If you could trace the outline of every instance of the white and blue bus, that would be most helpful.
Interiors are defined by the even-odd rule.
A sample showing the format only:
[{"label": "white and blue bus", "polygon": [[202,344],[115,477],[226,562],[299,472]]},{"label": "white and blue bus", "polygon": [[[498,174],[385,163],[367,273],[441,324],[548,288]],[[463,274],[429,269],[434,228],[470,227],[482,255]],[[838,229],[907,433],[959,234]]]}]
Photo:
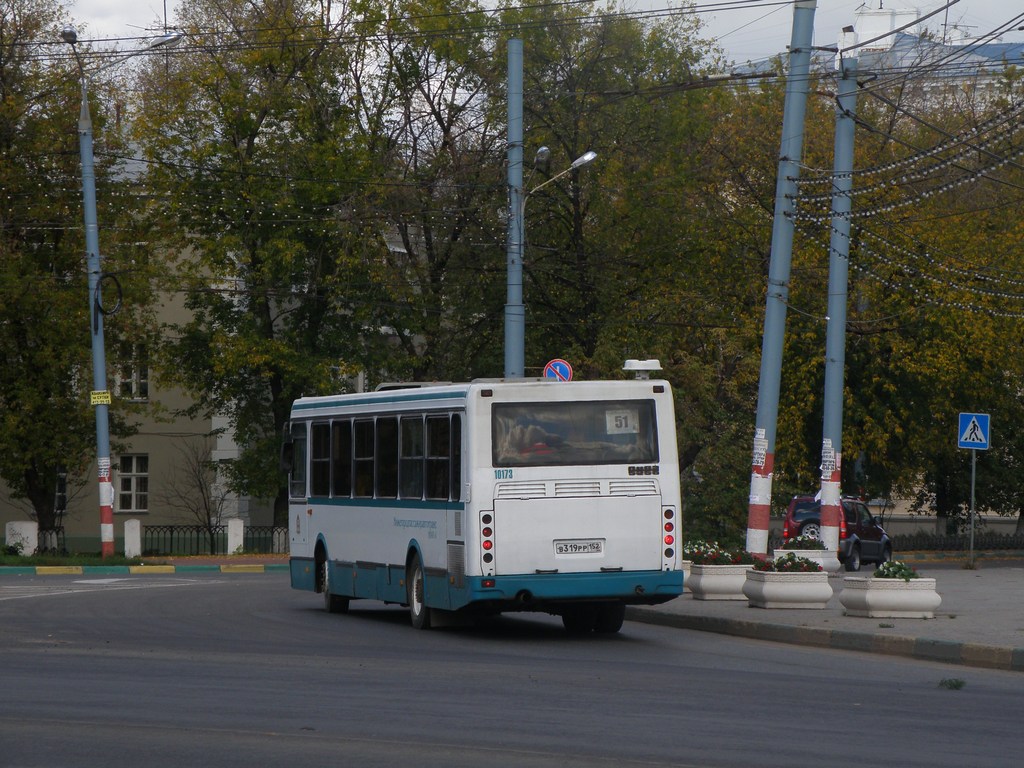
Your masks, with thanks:
[{"label": "white and blue bus", "polygon": [[569,632],[618,632],[628,604],[658,604],[682,594],[683,584],[679,546],[680,495],[673,401],[669,383],[658,380],[561,382],[523,380],[413,386],[366,393],[302,398],[293,403],[283,454],[288,473],[291,587],[323,594],[327,611],[346,612],[352,599],[370,599],[409,606],[413,627],[427,628],[438,611],[491,614],[507,611],[542,611],[561,616]]}]

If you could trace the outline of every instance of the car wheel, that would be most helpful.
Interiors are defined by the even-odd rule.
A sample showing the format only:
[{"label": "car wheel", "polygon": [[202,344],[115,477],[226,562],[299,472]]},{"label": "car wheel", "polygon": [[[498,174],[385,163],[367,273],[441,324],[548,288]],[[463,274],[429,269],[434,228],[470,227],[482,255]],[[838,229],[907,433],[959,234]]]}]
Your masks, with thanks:
[{"label": "car wheel", "polygon": [[861,567],[861,557],[859,545],[854,545],[851,549],[849,554],[846,559],[845,564],[846,571],[851,572],[859,571]]},{"label": "car wheel", "polygon": [[892,560],[892,552],[891,547],[887,546],[883,549],[880,559],[878,561],[879,566],[883,564]]},{"label": "car wheel", "polygon": [[815,539],[821,539],[821,533],[820,524],[816,522],[809,522],[802,526],[800,530],[800,535]]}]

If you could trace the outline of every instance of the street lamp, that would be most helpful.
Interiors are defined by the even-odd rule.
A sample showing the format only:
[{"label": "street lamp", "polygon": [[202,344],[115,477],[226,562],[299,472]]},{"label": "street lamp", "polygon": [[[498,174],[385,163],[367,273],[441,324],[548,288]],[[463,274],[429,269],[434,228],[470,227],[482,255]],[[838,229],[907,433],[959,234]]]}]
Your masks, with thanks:
[{"label": "street lamp", "polygon": [[[78,39],[76,28],[69,25],[63,28],[61,35],[63,40],[71,46],[79,69],[81,88],[81,103],[78,127],[80,150],[85,238],[88,277],[90,323],[92,347],[93,381],[90,402],[95,407],[100,517],[101,553],[104,558],[114,555],[113,504],[114,494],[111,475],[108,407],[112,399],[107,388],[101,292],[101,262],[98,235],[92,125],[88,102],[88,85],[90,76],[86,72],[76,47]],[[146,47],[121,56],[94,70],[94,75],[137,55],[148,52],[156,48],[175,45],[181,38],[181,33],[167,33],[155,39]]]},{"label": "street lamp", "polygon": [[[523,378],[525,371],[525,308],[523,302],[523,279],[522,274],[524,243],[526,202],[533,193],[596,159],[597,155],[595,151],[587,151],[575,160],[565,169],[524,193],[522,189],[514,189],[510,198],[512,219],[508,249],[507,297],[505,311],[505,378]],[[546,147],[541,147],[536,154],[534,166],[546,165],[550,157],[550,150]]]}]

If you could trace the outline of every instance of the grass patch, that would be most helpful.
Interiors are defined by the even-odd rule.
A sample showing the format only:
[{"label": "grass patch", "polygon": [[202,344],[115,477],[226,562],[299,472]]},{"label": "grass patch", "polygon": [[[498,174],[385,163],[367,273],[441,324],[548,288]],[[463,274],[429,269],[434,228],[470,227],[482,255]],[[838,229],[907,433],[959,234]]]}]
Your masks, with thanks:
[{"label": "grass patch", "polygon": [[939,687],[951,690],[960,690],[966,685],[966,681],[960,678],[947,678],[939,681]]}]

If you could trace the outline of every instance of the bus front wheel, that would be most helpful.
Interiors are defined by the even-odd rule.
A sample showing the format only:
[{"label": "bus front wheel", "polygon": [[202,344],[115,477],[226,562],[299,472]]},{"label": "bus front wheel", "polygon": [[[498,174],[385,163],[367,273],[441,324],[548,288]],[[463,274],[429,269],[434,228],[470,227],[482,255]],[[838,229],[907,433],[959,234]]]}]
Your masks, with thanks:
[{"label": "bus front wheel", "polygon": [[412,626],[416,629],[430,629],[430,610],[425,604],[424,593],[425,589],[423,568],[419,556],[415,554],[410,563],[406,582],[407,598]]},{"label": "bus front wheel", "polygon": [[330,590],[329,563],[324,559],[321,564],[322,574],[321,581],[325,610],[330,613],[347,613],[349,606],[349,598],[347,597],[332,594]]}]

